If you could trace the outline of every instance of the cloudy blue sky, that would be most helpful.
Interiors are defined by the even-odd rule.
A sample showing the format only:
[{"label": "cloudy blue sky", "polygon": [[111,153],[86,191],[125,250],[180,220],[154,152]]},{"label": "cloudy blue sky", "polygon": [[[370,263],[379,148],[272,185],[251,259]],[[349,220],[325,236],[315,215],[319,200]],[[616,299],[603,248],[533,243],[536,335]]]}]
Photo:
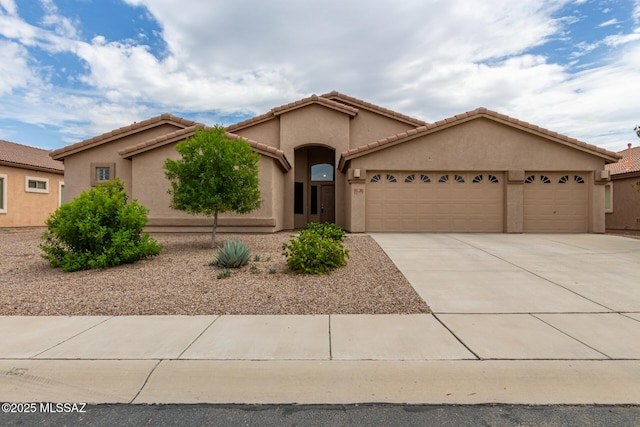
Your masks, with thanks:
[{"label": "cloudy blue sky", "polygon": [[336,90],[427,121],[434,121],[483,106],[614,151],[625,149],[627,142],[640,143],[632,130],[640,121],[640,0],[401,0],[321,0],[0,0],[0,138],[52,150],[166,112],[209,124],[230,124],[303,97]]}]

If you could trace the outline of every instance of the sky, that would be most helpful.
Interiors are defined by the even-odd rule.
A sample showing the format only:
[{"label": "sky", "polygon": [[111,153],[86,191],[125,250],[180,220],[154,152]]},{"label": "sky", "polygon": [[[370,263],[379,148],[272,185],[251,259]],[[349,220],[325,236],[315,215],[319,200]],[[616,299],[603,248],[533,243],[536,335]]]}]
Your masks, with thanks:
[{"label": "sky", "polygon": [[166,112],[209,125],[235,123],[313,94],[322,94],[334,90],[432,123],[482,106],[616,152],[640,142],[633,130],[640,122],[640,0],[349,0],[0,0],[0,139],[47,149],[56,149]]}]

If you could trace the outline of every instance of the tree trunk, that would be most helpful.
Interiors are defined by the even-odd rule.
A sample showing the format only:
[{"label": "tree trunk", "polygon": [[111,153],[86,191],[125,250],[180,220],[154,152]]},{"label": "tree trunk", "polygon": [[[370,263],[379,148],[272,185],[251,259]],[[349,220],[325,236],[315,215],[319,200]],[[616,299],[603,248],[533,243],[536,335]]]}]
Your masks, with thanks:
[{"label": "tree trunk", "polygon": [[214,214],[214,222],[212,232],[211,247],[212,249],[216,247],[216,233],[218,216],[218,212],[216,211]]}]

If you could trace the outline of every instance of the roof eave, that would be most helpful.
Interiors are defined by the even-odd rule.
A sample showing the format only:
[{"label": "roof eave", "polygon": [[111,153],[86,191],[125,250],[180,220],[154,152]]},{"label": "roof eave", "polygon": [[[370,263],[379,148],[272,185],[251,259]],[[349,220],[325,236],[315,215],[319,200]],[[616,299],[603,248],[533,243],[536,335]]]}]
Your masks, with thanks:
[{"label": "roof eave", "polygon": [[4,160],[0,160],[0,165],[1,165],[23,169],[46,172],[64,175],[64,169],[59,169],[49,168],[41,166],[37,166],[23,163],[6,161]]}]

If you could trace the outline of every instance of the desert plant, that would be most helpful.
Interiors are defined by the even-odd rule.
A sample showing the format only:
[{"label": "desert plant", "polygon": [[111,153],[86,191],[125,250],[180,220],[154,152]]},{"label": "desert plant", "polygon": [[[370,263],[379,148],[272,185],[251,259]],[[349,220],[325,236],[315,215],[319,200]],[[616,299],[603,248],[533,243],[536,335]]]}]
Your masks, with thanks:
[{"label": "desert plant", "polygon": [[47,259],[52,267],[60,267],[65,271],[72,271],[103,268],[134,262],[144,258],[157,255],[163,247],[142,231],[147,222],[147,209],[135,201],[127,203],[127,195],[122,180],[117,179],[99,185],[87,192],[83,193],[73,201],[62,205],[46,221],[47,230],[41,236],[43,241],[40,245],[43,258]]},{"label": "desert plant", "polygon": [[275,274],[277,272],[275,268],[270,268],[269,270],[269,274]]},{"label": "desert plant", "polygon": [[226,269],[218,273],[217,278],[218,280],[232,276],[231,275],[231,271],[228,269]]},{"label": "desert plant", "polygon": [[253,274],[258,274],[260,271],[256,265],[254,264],[252,264],[250,268],[250,272]]},{"label": "desert plant", "polygon": [[260,255],[255,255],[253,259],[254,262],[259,262],[261,258]]},{"label": "desert plant", "polygon": [[218,249],[217,259],[213,262],[216,266],[226,268],[238,268],[247,264],[250,257],[250,249],[242,241],[236,240],[230,240],[225,242],[224,246]]},{"label": "desert plant", "polygon": [[288,268],[298,273],[311,274],[322,274],[327,273],[336,268],[346,265],[346,259],[349,255],[349,250],[344,248],[342,242],[327,238],[311,230],[306,229],[301,231],[297,237],[292,237],[289,243],[284,243],[282,247]]},{"label": "desert plant", "polygon": [[327,238],[338,242],[342,242],[346,233],[340,227],[335,224],[326,222],[328,223],[308,223],[306,229],[324,238]]}]

